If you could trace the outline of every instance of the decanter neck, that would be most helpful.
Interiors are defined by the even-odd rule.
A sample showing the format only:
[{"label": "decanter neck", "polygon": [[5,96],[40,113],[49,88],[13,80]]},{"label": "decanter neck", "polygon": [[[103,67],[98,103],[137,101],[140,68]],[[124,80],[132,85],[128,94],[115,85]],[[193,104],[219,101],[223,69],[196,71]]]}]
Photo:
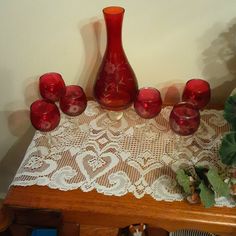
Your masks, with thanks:
[{"label": "decanter neck", "polygon": [[107,50],[117,51],[122,50],[123,52],[122,41],[122,27],[124,12],[125,11],[123,8],[119,7],[108,7],[103,10],[103,12],[106,25],[107,37]]}]

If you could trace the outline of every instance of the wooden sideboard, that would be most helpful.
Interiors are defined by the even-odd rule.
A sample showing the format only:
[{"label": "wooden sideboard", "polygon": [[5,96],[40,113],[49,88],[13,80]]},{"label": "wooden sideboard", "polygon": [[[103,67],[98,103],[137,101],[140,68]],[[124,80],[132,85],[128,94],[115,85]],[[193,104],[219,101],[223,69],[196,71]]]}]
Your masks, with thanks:
[{"label": "wooden sideboard", "polygon": [[[197,229],[215,233],[222,236],[236,236],[236,208],[214,207],[207,209],[200,205],[191,205],[184,201],[176,202],[157,201],[146,195],[140,199],[135,198],[131,193],[121,197],[107,196],[93,191],[85,193],[80,190],[64,191],[56,190],[41,186],[19,187],[12,186],[9,190],[4,202],[5,207],[14,213],[14,227],[18,226],[33,227],[37,226],[48,227],[56,227],[60,229],[60,235],[104,235],[117,235],[119,229],[127,226],[131,224],[142,223],[146,223],[150,229],[162,228],[168,231],[173,231],[184,228],[189,229]],[[158,236],[156,233],[152,235]]]},{"label": "wooden sideboard", "polygon": [[[147,236],[166,236],[165,231],[155,230],[161,228],[169,232],[181,229],[196,229],[211,232],[221,236],[236,236],[236,208],[218,207],[214,207],[207,209],[200,205],[191,205],[184,201],[176,201],[172,202],[162,201],[157,201],[147,194],[143,198],[138,199],[132,194],[128,194],[120,197],[110,196],[106,196],[95,191],[87,192],[83,192],[79,189],[70,191],[62,191],[55,189],[51,189],[45,186],[29,186],[27,187],[11,186],[4,201],[4,206],[10,213],[14,215],[13,223],[11,227],[13,234],[18,236],[27,235],[27,229],[38,227],[55,227],[59,229],[59,236],[74,236],[78,235],[83,236],[88,236],[93,235],[100,236],[114,236],[118,234],[119,229],[129,226],[130,224],[143,223],[147,224],[150,233]],[[211,108],[222,109],[222,106],[211,106]]]}]

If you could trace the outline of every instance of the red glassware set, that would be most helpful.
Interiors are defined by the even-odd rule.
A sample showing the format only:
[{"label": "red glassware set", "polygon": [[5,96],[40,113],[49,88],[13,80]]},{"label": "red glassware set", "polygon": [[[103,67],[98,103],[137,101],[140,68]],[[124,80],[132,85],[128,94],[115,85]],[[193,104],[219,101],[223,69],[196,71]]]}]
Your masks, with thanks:
[{"label": "red glassware set", "polygon": [[74,85],[66,86],[62,77],[59,73],[50,72],[43,75],[39,78],[39,88],[42,99],[39,99],[32,103],[30,110],[30,118],[33,126],[38,130],[45,132],[50,131],[56,128],[60,121],[60,112],[56,102],[59,102],[59,106],[62,112],[70,116],[75,116],[79,115],[86,109],[87,103],[87,99],[85,94],[83,90],[80,86]]},{"label": "red glassware set", "polygon": [[[98,72],[94,86],[94,97],[102,108],[113,111],[120,111],[127,108],[133,103],[135,110],[139,116],[146,119],[150,119],[156,117],[160,113],[162,105],[161,93],[156,89],[149,87],[138,89],[138,85],[137,80],[125,54],[122,43],[122,25],[125,8],[113,6],[102,9],[106,25],[107,35],[107,44],[103,59]],[[85,109],[87,105],[86,95],[81,87],[76,85],[66,86],[61,75],[57,73],[48,73],[41,76],[39,80],[39,85],[40,93],[43,98],[34,102],[31,106],[31,120],[34,127],[39,130],[44,131],[51,131],[59,124],[60,118],[60,112],[55,102],[59,102],[61,111],[70,116],[76,116],[82,113]],[[182,98],[183,102],[175,105],[171,113],[169,122],[172,130],[180,135],[188,135],[195,132],[199,126],[200,120],[199,109],[202,109],[210,101],[210,86],[206,81],[198,79],[193,79],[186,83]]]},{"label": "red glassware set", "polygon": [[[200,114],[199,110],[203,109],[210,101],[211,93],[210,86],[208,82],[204,80],[200,79],[190,79],[185,85],[182,97],[182,101],[174,105],[172,110],[170,114],[169,121],[170,127],[175,133],[179,135],[184,136],[190,135],[196,132],[200,124]],[[136,98],[134,102],[134,107],[138,115],[145,119],[149,119],[153,118],[159,114],[161,110],[162,105],[162,101],[160,93],[157,89],[148,87],[146,88],[141,88],[138,92]]]},{"label": "red glassware set", "polygon": [[203,109],[210,101],[211,93],[210,86],[208,82],[204,80],[200,79],[190,79],[185,85],[182,97],[182,102],[175,104],[170,114],[169,123],[172,130],[176,133],[182,136],[190,135],[196,132],[199,127],[200,123],[200,114],[199,110]]},{"label": "red glassware set", "polygon": [[[162,105],[162,101],[160,93],[157,89],[149,87],[138,89],[138,85],[137,80],[125,54],[122,44],[122,25],[125,9],[121,7],[114,7],[108,7],[103,9],[103,13],[106,25],[107,39],[107,43],[106,48],[101,65],[99,69],[94,87],[94,95],[98,103],[104,108],[108,110],[117,111],[125,109],[134,101],[134,107],[138,115],[146,119],[152,119],[160,113]],[[183,102],[174,106],[170,116],[170,126],[173,131],[181,135],[188,135],[196,131],[200,123],[200,118],[199,109],[202,109],[210,101],[210,86],[206,81],[199,79],[194,79],[187,82],[183,94]]]}]

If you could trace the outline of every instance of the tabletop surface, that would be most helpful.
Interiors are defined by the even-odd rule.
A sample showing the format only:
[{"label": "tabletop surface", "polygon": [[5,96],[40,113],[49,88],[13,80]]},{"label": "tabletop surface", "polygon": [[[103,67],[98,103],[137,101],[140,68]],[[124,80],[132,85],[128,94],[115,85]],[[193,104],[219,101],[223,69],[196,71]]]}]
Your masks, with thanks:
[{"label": "tabletop surface", "polygon": [[[191,228],[218,233],[225,233],[228,235],[236,235],[236,208],[224,207],[212,207],[207,209],[200,205],[192,205],[184,201],[158,201],[146,194],[140,199],[136,198],[132,193],[128,193],[123,196],[110,196],[99,193],[95,190],[89,192],[85,192],[78,189],[67,191],[62,191],[58,189],[53,189],[46,186],[39,186],[33,185],[31,186],[11,186],[6,197],[4,202],[5,206],[14,210],[23,209],[30,209],[56,211],[62,213],[65,221],[72,222],[78,222],[82,224],[92,224],[107,226],[117,227],[121,228],[131,224],[143,222],[153,227],[160,227],[170,231],[186,228]],[[214,106],[214,108],[223,108]]]},{"label": "tabletop surface", "polygon": [[[62,114],[59,126],[54,130],[48,133],[36,132],[11,185],[16,186],[30,186],[34,185],[47,186],[53,189],[59,189],[63,191],[70,191],[76,189],[80,189],[85,192],[94,190],[105,195],[123,196],[130,192],[137,198],[141,198],[146,194],[151,195],[155,200],[178,201],[183,200],[183,193],[176,181],[176,171],[180,168],[192,169],[193,166],[199,166],[214,167],[223,172],[224,167],[220,161],[218,151],[222,136],[230,127],[223,117],[223,112],[212,109],[201,111],[201,123],[197,132],[190,137],[182,137],[182,147],[178,148],[179,136],[173,133],[169,124],[169,115],[172,107],[165,107],[158,116],[148,122],[138,116],[132,107],[125,110],[122,118],[118,121],[111,121],[106,112],[100,108],[99,103],[89,102],[85,112],[79,116],[72,119]],[[216,198],[216,205],[227,206],[234,205],[231,201]],[[150,130],[149,135],[144,135]]]}]

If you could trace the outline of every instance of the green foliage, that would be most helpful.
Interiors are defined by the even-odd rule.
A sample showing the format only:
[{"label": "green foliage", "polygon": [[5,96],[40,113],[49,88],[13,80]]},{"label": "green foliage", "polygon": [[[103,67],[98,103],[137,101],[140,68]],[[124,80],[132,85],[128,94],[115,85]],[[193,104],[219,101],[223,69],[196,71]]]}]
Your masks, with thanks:
[{"label": "green foliage", "polygon": [[235,132],[236,130],[236,94],[233,95],[228,97],[225,103],[224,110],[224,118],[230,123],[231,127]]},{"label": "green foliage", "polygon": [[219,151],[220,156],[222,163],[223,163],[230,166],[236,165],[236,132],[232,132],[227,134],[223,137]]},{"label": "green foliage", "polygon": [[236,184],[236,178],[231,178],[231,182],[232,184]]},{"label": "green foliage", "polygon": [[202,181],[200,185],[199,186],[199,187],[201,191],[200,190],[200,195],[201,201],[206,208],[208,208],[212,206],[214,206],[215,202],[215,199],[214,192],[205,185],[203,181]]},{"label": "green foliage", "polygon": [[201,182],[202,180],[205,184],[206,185],[208,186],[210,184],[206,175],[209,169],[201,166],[195,166],[195,171],[198,177],[199,183],[198,181],[198,186]]},{"label": "green foliage", "polygon": [[177,180],[179,184],[183,187],[183,189],[187,195],[191,195],[195,193],[200,193],[200,197],[201,201],[205,207],[210,207],[214,205],[215,203],[215,195],[227,197],[231,194],[230,193],[229,185],[224,182],[222,178],[219,174],[216,169],[212,168],[208,169],[208,168],[197,166],[199,167],[194,167],[196,175],[194,179],[192,176],[192,181],[190,181],[191,176],[184,170],[183,169],[179,169],[176,173]]},{"label": "green foliage", "polygon": [[176,176],[178,182],[183,188],[185,192],[185,193],[190,194],[191,194],[191,190],[190,186],[191,182],[190,183],[190,178],[185,172],[183,169],[179,169],[178,171],[177,169]]},{"label": "green foliage", "polygon": [[212,168],[207,173],[207,177],[209,181],[213,188],[213,190],[221,196],[228,197],[230,193],[228,185],[223,181],[216,170]]}]

